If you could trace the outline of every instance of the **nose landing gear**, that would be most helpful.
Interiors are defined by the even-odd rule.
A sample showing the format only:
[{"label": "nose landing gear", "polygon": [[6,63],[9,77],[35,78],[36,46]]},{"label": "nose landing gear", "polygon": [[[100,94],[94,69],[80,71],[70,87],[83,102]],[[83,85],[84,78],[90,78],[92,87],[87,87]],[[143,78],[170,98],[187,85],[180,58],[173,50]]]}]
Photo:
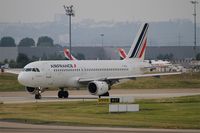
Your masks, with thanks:
[{"label": "nose landing gear", "polygon": [[39,86],[36,90],[35,97],[35,99],[41,99],[41,94],[42,92],[40,87]]},{"label": "nose landing gear", "polygon": [[41,99],[41,94],[35,94],[35,99]]}]

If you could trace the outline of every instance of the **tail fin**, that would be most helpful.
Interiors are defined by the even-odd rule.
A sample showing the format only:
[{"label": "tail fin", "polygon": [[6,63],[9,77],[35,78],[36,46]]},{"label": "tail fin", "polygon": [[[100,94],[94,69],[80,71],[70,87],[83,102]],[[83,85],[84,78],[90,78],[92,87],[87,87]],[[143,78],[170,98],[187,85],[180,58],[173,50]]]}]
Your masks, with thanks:
[{"label": "tail fin", "polygon": [[66,48],[64,48],[64,53],[65,57],[69,60],[76,60],[76,58],[70,54],[70,51]]},{"label": "tail fin", "polygon": [[124,49],[120,48],[118,48],[118,51],[121,59],[125,59],[127,56],[127,55]]},{"label": "tail fin", "polygon": [[149,25],[148,23],[144,23],[141,27],[133,43],[129,52],[127,56],[127,58],[135,58],[144,59],[145,52],[147,44],[147,33]]}]

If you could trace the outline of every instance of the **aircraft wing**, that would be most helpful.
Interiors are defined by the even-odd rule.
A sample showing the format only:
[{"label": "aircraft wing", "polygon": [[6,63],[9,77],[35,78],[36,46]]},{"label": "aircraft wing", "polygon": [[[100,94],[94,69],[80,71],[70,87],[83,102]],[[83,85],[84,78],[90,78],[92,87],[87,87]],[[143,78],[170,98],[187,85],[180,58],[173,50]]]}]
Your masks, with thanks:
[{"label": "aircraft wing", "polygon": [[128,76],[114,77],[110,77],[106,78],[109,80],[113,80],[118,79],[118,80],[123,79],[133,79],[143,77],[157,77],[171,75],[176,75],[181,74],[181,72],[177,72],[175,73],[162,73],[148,74],[144,74],[138,75]]},{"label": "aircraft wing", "polygon": [[18,75],[22,70],[23,69],[5,69],[5,72],[8,73],[14,74]]},{"label": "aircraft wing", "polygon": [[157,77],[171,75],[177,75],[182,73],[180,72],[175,72],[173,73],[162,73],[148,74],[135,75],[127,76],[123,76],[109,77],[95,78],[81,78],[77,81],[81,83],[87,82],[99,80],[97,81],[115,81],[123,79],[134,79],[142,77]]}]

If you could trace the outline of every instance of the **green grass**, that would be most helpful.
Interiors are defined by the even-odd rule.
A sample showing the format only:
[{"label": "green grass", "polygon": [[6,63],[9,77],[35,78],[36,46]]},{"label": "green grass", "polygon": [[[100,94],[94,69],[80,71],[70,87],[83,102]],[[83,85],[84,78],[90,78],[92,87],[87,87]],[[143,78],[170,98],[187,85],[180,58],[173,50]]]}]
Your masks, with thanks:
[{"label": "green grass", "polygon": [[40,124],[53,124],[66,125],[97,126],[122,127],[134,127],[157,128],[171,128],[196,129],[200,129],[200,95],[196,96],[192,96],[176,98],[161,99],[143,100],[139,100],[136,102],[140,104],[140,111],[132,113],[108,113],[108,104],[104,104],[102,105],[95,102],[79,102],[45,103],[40,103],[18,104],[0,104],[0,120],[15,121],[20,122]]},{"label": "green grass", "polygon": [[24,92],[24,87],[18,83],[17,79],[17,75],[15,74],[4,73],[0,73],[0,91],[21,91],[23,90]]},{"label": "green grass", "polygon": [[161,78],[147,77],[149,78],[139,78],[136,80],[130,80],[126,82],[116,85],[113,86],[114,89],[122,89],[120,88],[127,89],[167,89],[190,88],[200,88],[200,73],[185,73],[183,74],[177,75],[165,76],[161,76]]}]

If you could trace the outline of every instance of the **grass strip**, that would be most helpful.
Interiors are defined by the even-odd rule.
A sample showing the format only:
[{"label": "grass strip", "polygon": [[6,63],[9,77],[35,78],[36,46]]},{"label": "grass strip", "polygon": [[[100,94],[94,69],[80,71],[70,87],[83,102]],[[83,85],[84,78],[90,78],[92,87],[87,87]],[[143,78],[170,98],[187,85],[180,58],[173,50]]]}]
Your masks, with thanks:
[{"label": "grass strip", "polygon": [[52,124],[65,125],[97,126],[120,127],[134,127],[157,128],[163,128],[186,129],[200,129],[200,95],[196,96],[192,96],[176,98],[159,99],[145,100],[141,100],[135,101],[140,104],[140,111],[132,113],[108,113],[108,104],[99,105],[95,102],[79,102],[45,103],[40,103],[18,104],[0,104],[0,120],[13,121],[29,123],[40,124]]}]

